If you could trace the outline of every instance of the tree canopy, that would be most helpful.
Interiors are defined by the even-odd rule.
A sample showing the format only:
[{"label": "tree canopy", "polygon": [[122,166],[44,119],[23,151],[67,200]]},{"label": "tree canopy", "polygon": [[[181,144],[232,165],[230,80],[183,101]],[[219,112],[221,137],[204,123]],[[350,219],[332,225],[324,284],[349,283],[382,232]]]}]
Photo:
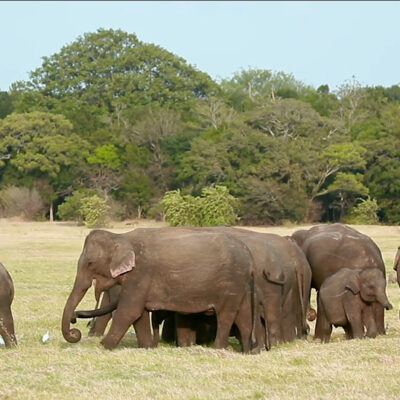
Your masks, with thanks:
[{"label": "tree canopy", "polygon": [[43,57],[42,65],[32,71],[27,81],[15,82],[9,92],[0,92],[0,191],[18,187],[37,191],[50,211],[60,206],[59,218],[67,218],[72,203],[74,211],[86,196],[100,196],[114,213],[124,218],[135,216],[163,217],[163,198],[166,193],[178,193],[191,204],[214,187],[225,191],[223,196],[234,196],[238,219],[244,223],[277,224],[287,221],[336,221],[360,214],[360,208],[371,205],[381,222],[393,223],[400,222],[400,100],[400,86],[382,87],[362,87],[354,77],[333,91],[324,83],[315,89],[284,72],[250,68],[242,70],[217,82],[182,58],[157,45],[140,41],[136,35],[119,30],[101,29],[95,32],[85,33],[53,55]]}]

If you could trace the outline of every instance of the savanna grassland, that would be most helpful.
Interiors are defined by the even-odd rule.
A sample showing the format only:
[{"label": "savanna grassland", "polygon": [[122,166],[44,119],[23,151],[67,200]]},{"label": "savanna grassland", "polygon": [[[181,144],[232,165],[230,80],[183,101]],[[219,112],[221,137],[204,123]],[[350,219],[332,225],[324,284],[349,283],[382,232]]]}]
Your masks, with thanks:
[{"label": "savanna grassland", "polygon": [[[85,320],[77,323],[83,334],[81,342],[71,345],[62,338],[60,327],[63,308],[73,283],[78,258],[89,229],[66,223],[30,223],[0,219],[0,259],[12,274],[16,293],[13,305],[14,320],[19,346],[12,350],[0,348],[0,399],[247,399],[399,399],[400,381],[398,371],[400,364],[400,322],[398,318],[400,299],[400,288],[391,280],[394,255],[400,240],[400,227],[386,226],[360,226],[356,228],[372,237],[382,250],[389,278],[388,295],[395,309],[386,313],[387,335],[373,339],[345,341],[342,329],[335,329],[331,344],[321,344],[313,341],[311,335],[306,342],[300,340],[274,348],[259,355],[241,355],[234,339],[227,350],[219,351],[206,347],[176,348],[162,343],[156,350],[137,349],[135,336],[130,330],[115,351],[107,351],[99,346],[99,338],[89,338]],[[255,230],[287,235],[300,227],[259,228]],[[130,230],[135,226],[119,223],[109,229],[119,233]],[[93,291],[89,291],[80,308],[94,306]],[[50,338],[44,345],[40,339],[48,330]]]}]

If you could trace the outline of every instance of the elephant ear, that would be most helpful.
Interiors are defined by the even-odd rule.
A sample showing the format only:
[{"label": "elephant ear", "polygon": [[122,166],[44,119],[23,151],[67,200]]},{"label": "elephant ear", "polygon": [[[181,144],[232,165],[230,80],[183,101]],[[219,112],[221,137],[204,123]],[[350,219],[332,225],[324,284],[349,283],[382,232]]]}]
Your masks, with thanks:
[{"label": "elephant ear", "polygon": [[114,254],[110,267],[110,272],[113,279],[125,273],[133,270],[136,265],[135,258],[135,253],[132,248],[126,251],[121,250],[119,245],[115,245]]},{"label": "elephant ear", "polygon": [[359,278],[358,274],[353,274],[346,284],[346,289],[348,289],[355,295],[357,295],[360,291],[360,285]]}]

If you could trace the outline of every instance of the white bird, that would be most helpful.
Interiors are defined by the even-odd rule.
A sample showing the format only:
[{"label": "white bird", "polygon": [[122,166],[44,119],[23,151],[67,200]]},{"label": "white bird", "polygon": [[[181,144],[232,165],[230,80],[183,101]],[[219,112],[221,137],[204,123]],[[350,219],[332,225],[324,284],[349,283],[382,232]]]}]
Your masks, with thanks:
[{"label": "white bird", "polygon": [[0,345],[5,345],[5,343],[1,335],[0,337]]},{"label": "white bird", "polygon": [[42,343],[46,343],[50,338],[50,332],[48,331],[43,335],[42,339]]}]

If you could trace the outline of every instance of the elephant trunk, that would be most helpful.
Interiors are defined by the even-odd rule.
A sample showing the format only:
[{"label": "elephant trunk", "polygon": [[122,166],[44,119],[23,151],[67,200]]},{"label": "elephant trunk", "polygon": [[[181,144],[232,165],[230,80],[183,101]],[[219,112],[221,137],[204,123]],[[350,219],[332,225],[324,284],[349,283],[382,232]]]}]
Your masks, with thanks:
[{"label": "elephant trunk", "polygon": [[73,289],[66,303],[63,314],[62,319],[62,332],[63,336],[68,342],[73,343],[78,342],[81,338],[81,332],[77,329],[70,329],[70,323],[73,318],[75,309],[78,305],[92,284],[86,285],[80,285],[77,283],[78,279],[76,279]]},{"label": "elephant trunk", "polygon": [[387,310],[391,310],[393,307],[391,303],[389,301],[385,293],[386,292],[382,292],[377,295],[377,301]]}]

